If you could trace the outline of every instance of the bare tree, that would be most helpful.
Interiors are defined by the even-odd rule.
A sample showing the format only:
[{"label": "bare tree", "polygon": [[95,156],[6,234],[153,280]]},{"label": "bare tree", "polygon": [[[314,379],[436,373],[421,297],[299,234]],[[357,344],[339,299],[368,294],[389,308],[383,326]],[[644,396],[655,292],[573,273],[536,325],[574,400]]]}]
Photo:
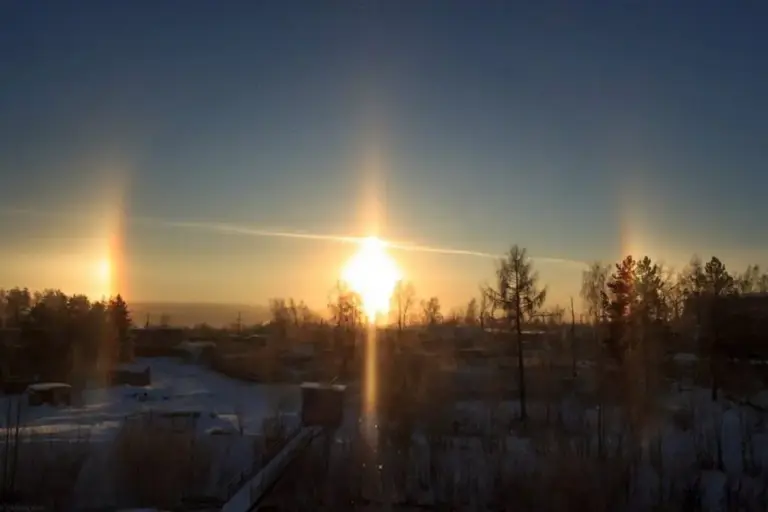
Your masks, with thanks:
[{"label": "bare tree", "polygon": [[668,320],[675,322],[681,319],[684,313],[685,297],[685,277],[683,273],[676,273],[670,269],[666,269],[663,278],[663,290],[668,316]]},{"label": "bare tree", "polygon": [[587,316],[594,325],[599,327],[602,323],[604,319],[604,315],[603,298],[606,292],[606,287],[610,271],[610,266],[599,262],[595,262],[590,265],[588,269],[582,272],[582,282],[580,294],[586,311]]},{"label": "bare tree", "polygon": [[760,290],[764,280],[768,275],[764,274],[761,274],[759,265],[748,265],[745,272],[736,276],[734,280],[735,282],[735,286],[739,293],[743,294],[764,291],[766,290]]},{"label": "bare tree", "polygon": [[438,297],[434,296],[426,301],[422,301],[423,320],[426,325],[435,325],[440,324],[443,320],[443,316],[441,312],[441,305]]},{"label": "bare tree", "polygon": [[546,288],[539,289],[537,284],[538,280],[538,273],[533,270],[533,265],[524,248],[513,245],[505,258],[499,261],[496,272],[497,283],[496,288],[487,287],[486,292],[489,299],[504,312],[509,326],[513,328],[516,334],[518,363],[518,372],[521,407],[521,418],[524,422],[527,418],[527,412],[522,332],[523,324],[532,319],[543,305],[546,298]]},{"label": "bare tree", "polygon": [[466,309],[464,317],[464,323],[467,325],[476,325],[478,322],[478,314],[479,316],[478,307],[478,303],[477,299],[473,298],[468,302]]},{"label": "bare tree", "polygon": [[272,318],[271,323],[277,331],[278,336],[281,341],[285,340],[287,336],[288,325],[290,322],[291,317],[290,312],[285,300],[281,298],[270,299],[269,307]]},{"label": "bare tree", "polygon": [[489,297],[486,291],[486,287],[481,287],[480,290],[479,316],[479,320],[481,329],[485,330],[489,319],[492,319],[495,313],[495,304]]},{"label": "bare tree", "polygon": [[361,296],[348,288],[343,282],[339,281],[333,291],[328,306],[334,322],[338,328],[349,330],[357,329],[363,322],[362,301]]},{"label": "bare tree", "polygon": [[299,318],[301,323],[305,325],[316,323],[318,319],[316,314],[309,308],[303,300],[298,303],[298,312]]},{"label": "bare tree", "polygon": [[288,302],[288,311],[290,315],[291,321],[294,325],[298,328],[300,320],[300,315],[299,306],[296,301],[291,297]]},{"label": "bare tree", "polygon": [[410,312],[415,302],[415,290],[413,284],[409,282],[398,281],[393,292],[392,299],[392,308],[393,312],[396,316],[396,323],[399,331],[402,331],[407,324]]},{"label": "bare tree", "polygon": [[336,350],[342,353],[340,374],[343,379],[347,377],[349,365],[355,356],[355,351],[357,332],[363,321],[362,302],[360,295],[349,289],[343,281],[338,281],[331,294],[328,305],[332,319],[335,324],[335,340]]}]

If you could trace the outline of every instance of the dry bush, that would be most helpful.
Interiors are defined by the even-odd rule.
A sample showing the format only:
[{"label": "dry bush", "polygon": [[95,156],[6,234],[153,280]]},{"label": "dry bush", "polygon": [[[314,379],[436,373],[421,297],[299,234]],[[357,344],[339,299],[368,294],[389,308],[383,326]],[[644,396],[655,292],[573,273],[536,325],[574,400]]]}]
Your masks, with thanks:
[{"label": "dry bush", "polygon": [[502,510],[531,511],[575,511],[588,510],[598,512],[605,512],[625,509],[630,497],[631,463],[621,458],[606,460],[587,459],[573,455],[558,453],[547,456],[541,461],[546,470],[538,471],[524,470],[497,476],[496,480],[494,500],[495,509]]},{"label": "dry bush", "polygon": [[[19,438],[18,447],[11,447],[16,450],[17,463],[12,468],[13,474],[9,476],[8,489],[22,503],[54,509],[66,509],[72,506],[74,489],[81,469],[90,452],[91,446],[87,437],[79,437],[71,441],[47,441]],[[5,458],[1,456],[3,467],[7,467]],[[13,461],[14,455],[10,454],[9,458]]]},{"label": "dry bush", "polygon": [[194,430],[180,430],[172,429],[153,420],[143,418],[125,422],[114,443],[111,462],[114,469],[114,486],[118,502],[131,506],[174,507],[186,496],[197,495],[207,484],[212,460],[210,448],[204,441],[196,439]]}]

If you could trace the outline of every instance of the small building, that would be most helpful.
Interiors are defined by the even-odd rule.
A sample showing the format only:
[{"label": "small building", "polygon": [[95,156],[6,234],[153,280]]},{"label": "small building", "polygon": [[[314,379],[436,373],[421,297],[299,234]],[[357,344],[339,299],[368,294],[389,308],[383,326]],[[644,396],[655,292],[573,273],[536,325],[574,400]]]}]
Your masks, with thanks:
[{"label": "small building", "polygon": [[72,388],[69,384],[49,382],[50,383],[39,383],[28,386],[27,390],[29,406],[37,406],[45,404],[49,404],[54,406],[63,405],[71,405],[72,401]]},{"label": "small building", "polygon": [[151,383],[151,372],[149,366],[145,366],[134,364],[122,364],[110,372],[110,385],[149,386]]},{"label": "small building", "polygon": [[315,382],[306,382],[301,385],[302,401],[302,405],[301,420],[303,425],[308,426],[338,427],[341,423],[343,418],[343,405],[346,386],[342,385],[326,384],[322,384]]},{"label": "small building", "polygon": [[132,333],[134,337],[135,344],[144,346],[149,345],[167,347],[173,347],[184,341],[184,328],[164,327],[150,327],[134,329]]},{"label": "small building", "polygon": [[178,347],[179,351],[188,362],[195,362],[208,363],[213,360],[217,346],[215,342],[211,341],[183,341]]},{"label": "small building", "polygon": [[154,357],[173,356],[177,355],[177,348],[185,339],[185,330],[181,328],[165,327],[146,327],[132,330],[133,345],[133,349],[135,356],[142,357]]}]

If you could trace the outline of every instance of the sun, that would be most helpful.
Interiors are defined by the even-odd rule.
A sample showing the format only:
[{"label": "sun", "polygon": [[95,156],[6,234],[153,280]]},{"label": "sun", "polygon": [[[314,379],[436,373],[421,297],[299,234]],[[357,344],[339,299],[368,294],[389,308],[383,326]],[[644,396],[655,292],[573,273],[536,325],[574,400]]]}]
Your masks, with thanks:
[{"label": "sun", "polygon": [[362,241],[359,249],[346,264],[342,272],[342,280],[346,282],[350,288],[361,296],[364,310],[370,321],[374,321],[377,315],[388,313],[391,296],[397,283],[401,279],[401,274],[395,262],[386,252],[386,244],[382,241],[375,237],[368,237]]}]

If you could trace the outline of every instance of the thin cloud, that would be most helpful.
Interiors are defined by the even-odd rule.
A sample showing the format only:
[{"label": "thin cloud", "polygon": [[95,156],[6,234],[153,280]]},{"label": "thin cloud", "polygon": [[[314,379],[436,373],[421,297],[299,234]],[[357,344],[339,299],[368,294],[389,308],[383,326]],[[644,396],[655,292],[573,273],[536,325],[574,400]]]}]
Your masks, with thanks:
[{"label": "thin cloud", "polygon": [[[504,258],[505,254],[497,254],[485,252],[463,249],[448,248],[428,246],[416,244],[406,244],[393,242],[387,245],[393,248],[407,251],[424,252],[451,255],[461,255],[492,259]],[[560,258],[531,256],[531,259],[543,262],[583,266],[587,263],[577,260],[566,259]]]},{"label": "thin cloud", "polygon": [[171,221],[150,221],[146,221],[173,228],[182,228],[204,230],[228,234],[261,237],[268,237],[289,238],[309,240],[328,241],[346,243],[358,243],[364,239],[363,237],[357,237],[327,234],[322,234],[302,232],[295,232],[254,228],[239,225],[223,223]]},{"label": "thin cloud", "polygon": [[491,258],[495,259],[500,257],[501,255],[482,252],[462,249],[445,248],[428,246],[415,244],[407,244],[395,242],[388,242],[386,247],[389,247],[400,250],[418,252],[424,252],[451,255],[462,255],[479,257],[484,258]]},{"label": "thin cloud", "polygon": [[[285,238],[355,244],[364,241],[366,237],[297,231],[257,228],[237,224],[214,222],[190,221],[175,221],[146,217],[134,217],[127,219],[131,223],[178,229],[188,229],[244,236]],[[503,258],[505,254],[497,254],[467,249],[440,247],[387,240],[387,247],[397,250],[448,255],[468,256],[489,259]],[[61,217],[62,214],[38,210],[14,208],[1,210],[6,214],[48,217]],[[530,256],[536,261],[582,267],[587,264],[582,261],[561,258]],[[69,213],[63,215],[72,218],[90,218],[87,214]]]},{"label": "thin cloud", "polygon": [[[160,222],[164,225],[171,227],[177,227],[195,229],[201,229],[223,233],[263,237],[276,237],[348,243],[361,243],[367,237],[329,234],[325,234],[262,229],[233,224],[201,222]],[[387,247],[397,250],[452,255],[469,256],[490,259],[502,258],[505,254],[496,254],[466,249],[439,247],[385,240]],[[530,256],[534,260],[551,263],[584,266],[586,262],[559,258]]]}]

